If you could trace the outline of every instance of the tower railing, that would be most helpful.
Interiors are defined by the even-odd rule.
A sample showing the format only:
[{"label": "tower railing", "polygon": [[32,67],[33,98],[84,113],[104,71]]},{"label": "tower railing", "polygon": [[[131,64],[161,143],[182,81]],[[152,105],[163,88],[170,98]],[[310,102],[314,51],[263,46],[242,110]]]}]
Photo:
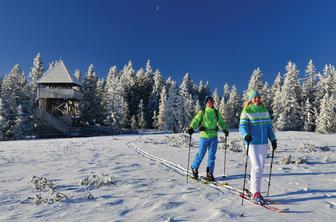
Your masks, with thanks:
[{"label": "tower railing", "polygon": [[50,98],[59,99],[72,99],[81,100],[82,98],[82,94],[79,90],[70,88],[38,88],[37,91],[37,98],[40,99],[46,99]]}]

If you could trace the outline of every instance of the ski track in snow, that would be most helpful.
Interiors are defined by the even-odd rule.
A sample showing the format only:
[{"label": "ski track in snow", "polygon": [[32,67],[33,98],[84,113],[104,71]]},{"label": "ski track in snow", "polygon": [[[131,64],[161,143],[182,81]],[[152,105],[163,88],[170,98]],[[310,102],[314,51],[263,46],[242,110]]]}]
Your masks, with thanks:
[{"label": "ski track in snow", "polygon": [[[305,165],[273,165],[273,171],[271,191],[271,198],[285,202],[284,206],[289,207],[291,211],[286,214],[277,214],[245,201],[244,207],[240,206],[241,200],[237,195],[224,189],[199,183],[191,179],[186,184],[186,157],[188,149],[171,147],[167,144],[160,144],[142,143],[138,141],[139,136],[121,136],[63,139],[0,142],[0,221],[262,221],[267,221],[271,216],[273,221],[334,221],[336,192],[335,187],[336,181],[335,148],[328,152],[303,154],[313,159]],[[33,175],[43,176],[52,181],[56,184],[56,189],[71,197],[54,204],[33,205],[31,197],[40,192],[34,190],[30,182]],[[324,146],[335,147],[335,140],[332,135],[324,135],[294,132],[294,137],[300,140],[293,140],[293,132],[279,133],[279,146],[277,160],[291,148],[302,142],[319,143]],[[243,168],[241,161],[244,157],[239,153],[228,153],[227,165],[228,181],[232,186],[240,188]],[[117,183],[96,188],[92,187],[89,189],[95,199],[87,199],[87,193],[79,184],[80,180],[87,176],[102,173],[115,177]],[[215,175],[219,178],[222,165],[222,150],[218,150]],[[154,139],[164,137],[164,135],[144,135],[140,136]],[[322,158],[328,154],[331,158],[331,163],[323,163]],[[191,147],[191,162],[198,148]],[[236,133],[231,133],[230,138],[236,138],[240,136]],[[268,173],[267,167],[264,175]],[[166,134],[171,137],[176,135]],[[245,217],[239,217],[243,213]]]}]

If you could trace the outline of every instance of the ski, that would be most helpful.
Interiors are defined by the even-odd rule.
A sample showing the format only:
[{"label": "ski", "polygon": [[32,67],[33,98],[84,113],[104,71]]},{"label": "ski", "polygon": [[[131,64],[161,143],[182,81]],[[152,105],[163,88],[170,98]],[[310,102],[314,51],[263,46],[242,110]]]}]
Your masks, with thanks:
[{"label": "ski", "polygon": [[253,201],[253,199],[249,196],[242,193],[241,192],[240,197],[246,199],[244,200],[248,200],[255,204],[265,208],[272,211],[279,213],[285,213],[289,211],[289,209],[287,208],[283,209],[275,207],[270,205],[271,204],[270,202],[266,200],[265,204],[263,204],[263,205],[257,202]]},{"label": "ski", "polygon": [[[174,170],[182,175],[186,175],[188,173],[186,169],[176,164],[166,160],[159,158],[148,153],[138,148],[131,142],[127,144],[130,147],[140,154],[150,159],[158,162],[164,165],[169,168]],[[188,177],[193,179],[193,180],[197,181],[206,185],[215,187],[221,190],[224,189],[230,191],[239,195],[243,194],[243,191],[241,190],[228,185],[229,184],[225,182],[215,181],[210,181],[203,179],[202,180],[200,175],[200,179],[196,179],[194,178],[190,175],[188,175]],[[263,205],[264,208],[269,209],[273,211],[281,213],[288,212],[289,209],[280,209],[269,205],[273,204],[273,202],[271,201],[267,201],[266,205]],[[247,196],[244,196],[245,199],[250,201],[254,203],[251,198]],[[257,205],[262,206],[256,203],[255,203]]]},{"label": "ski", "polygon": [[228,183],[227,182],[211,181],[207,180],[206,177],[202,176],[198,176],[200,177],[197,179],[192,176],[190,176],[188,177],[199,182],[206,185],[211,184],[217,186],[221,186],[228,185]]},{"label": "ski", "polygon": [[219,188],[223,188],[225,189],[233,192],[239,194],[240,197],[250,201],[251,202],[255,204],[277,213],[285,213],[289,211],[289,209],[287,208],[281,209],[283,208],[274,207],[273,205],[278,203],[276,203],[269,199],[264,199],[266,204],[262,205],[254,201],[253,200],[251,197],[252,195],[250,191],[246,189],[245,190],[244,194],[243,191],[233,187],[229,186],[227,182],[212,181],[206,180],[206,177],[202,176],[201,176],[197,179],[191,176],[189,177],[203,184],[208,185],[210,184]]}]

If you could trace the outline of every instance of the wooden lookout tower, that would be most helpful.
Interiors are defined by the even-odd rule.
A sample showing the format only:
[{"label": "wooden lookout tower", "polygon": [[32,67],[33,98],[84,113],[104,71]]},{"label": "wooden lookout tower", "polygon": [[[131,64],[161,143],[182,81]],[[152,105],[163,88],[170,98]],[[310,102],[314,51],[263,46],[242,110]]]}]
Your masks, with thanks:
[{"label": "wooden lookout tower", "polygon": [[78,106],[82,96],[80,89],[82,85],[78,79],[72,75],[70,75],[62,60],[60,60],[51,68],[43,74],[41,78],[37,82],[38,86],[37,91],[37,102],[38,110],[37,115],[40,121],[39,128],[40,134],[62,134],[66,136],[80,136],[80,128],[74,126],[79,116]]}]

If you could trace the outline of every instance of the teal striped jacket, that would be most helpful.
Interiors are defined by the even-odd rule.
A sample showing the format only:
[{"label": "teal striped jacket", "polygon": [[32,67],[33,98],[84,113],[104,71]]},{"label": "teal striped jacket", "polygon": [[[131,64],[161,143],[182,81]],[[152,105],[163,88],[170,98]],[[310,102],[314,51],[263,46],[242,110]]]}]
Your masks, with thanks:
[{"label": "teal striped jacket", "polygon": [[257,106],[251,103],[246,107],[243,110],[241,114],[240,121],[239,130],[243,138],[248,134],[252,136],[252,140],[249,144],[268,144],[268,139],[271,141],[276,139],[272,126],[272,121],[270,118],[269,112],[263,104]]}]

